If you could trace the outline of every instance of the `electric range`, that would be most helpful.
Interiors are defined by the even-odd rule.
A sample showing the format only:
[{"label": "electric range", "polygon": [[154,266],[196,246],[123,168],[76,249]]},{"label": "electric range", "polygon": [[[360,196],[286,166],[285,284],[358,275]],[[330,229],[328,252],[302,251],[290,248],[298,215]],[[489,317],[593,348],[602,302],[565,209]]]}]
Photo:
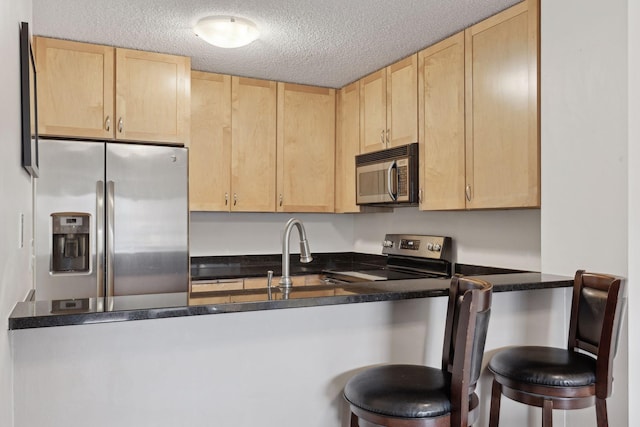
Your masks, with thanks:
[{"label": "electric range", "polygon": [[387,234],[382,243],[382,254],[387,256],[386,265],[378,268],[365,268],[346,271],[342,270],[323,270],[326,282],[337,284],[391,280],[397,280],[423,278],[450,278],[452,269],[452,241],[450,237],[439,236],[404,234]]}]

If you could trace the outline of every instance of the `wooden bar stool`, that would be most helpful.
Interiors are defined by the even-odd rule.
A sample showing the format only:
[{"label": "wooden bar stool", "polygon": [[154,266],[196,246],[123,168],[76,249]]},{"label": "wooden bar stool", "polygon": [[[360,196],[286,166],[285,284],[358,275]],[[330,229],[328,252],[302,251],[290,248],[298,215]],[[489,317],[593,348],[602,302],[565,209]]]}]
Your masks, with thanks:
[{"label": "wooden bar stool", "polygon": [[552,409],[580,409],[596,405],[597,427],[608,426],[606,402],[612,391],[612,367],[621,319],[623,291],[621,280],[612,276],[585,272],[579,269],[575,275],[568,342],[568,349],[536,346],[513,347],[499,352],[490,360],[489,369],[494,375],[489,427],[498,427],[501,395],[525,404],[543,408],[542,427],[552,427]]},{"label": "wooden bar stool", "polygon": [[385,365],[364,370],[350,379],[344,388],[344,396],[350,405],[350,427],[368,427],[373,425],[389,427],[470,427],[478,416],[478,397],[474,391],[480,372],[490,313],[492,285],[482,280],[454,276],[451,280],[441,369],[417,365]]}]

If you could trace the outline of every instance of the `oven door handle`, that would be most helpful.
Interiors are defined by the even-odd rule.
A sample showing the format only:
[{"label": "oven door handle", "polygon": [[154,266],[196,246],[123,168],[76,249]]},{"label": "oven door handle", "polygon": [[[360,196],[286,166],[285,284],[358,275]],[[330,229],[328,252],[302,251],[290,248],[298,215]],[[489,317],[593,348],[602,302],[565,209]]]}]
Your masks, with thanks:
[{"label": "oven door handle", "polygon": [[[388,169],[387,170],[387,191],[392,201],[396,201],[397,199],[397,187],[394,192],[393,188],[395,187],[392,178],[392,170],[396,168],[396,177],[397,175],[397,165],[396,160],[392,161]],[[397,177],[396,180],[397,182]]]}]

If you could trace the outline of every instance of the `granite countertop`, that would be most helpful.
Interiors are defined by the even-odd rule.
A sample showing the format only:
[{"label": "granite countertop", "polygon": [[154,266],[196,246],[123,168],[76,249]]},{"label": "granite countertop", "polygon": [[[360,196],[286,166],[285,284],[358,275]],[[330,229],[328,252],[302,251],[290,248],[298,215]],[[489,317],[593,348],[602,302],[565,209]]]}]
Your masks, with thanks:
[{"label": "granite countertop", "polygon": [[[266,277],[269,270],[274,271],[274,277],[282,275],[281,267],[282,261],[282,254],[271,254],[267,255],[214,256],[191,257],[191,276],[193,281],[247,277]],[[359,270],[377,268],[383,268],[386,264],[386,256],[351,252],[339,252],[335,253],[314,253],[312,263],[300,263],[298,254],[290,254],[290,275],[320,274],[325,270]]]},{"label": "granite countertop", "polygon": [[[266,277],[269,270],[274,271],[274,277],[282,275],[281,267],[282,259],[281,254],[272,254],[268,255],[208,256],[191,258],[191,275],[192,281],[203,281],[221,279],[260,277]],[[356,271],[380,269],[386,266],[386,256],[353,252],[338,252],[334,253],[313,253],[314,260],[310,263],[301,263],[297,254],[291,254],[290,261],[290,272],[291,276],[313,274],[320,274],[326,271]],[[471,265],[456,263],[453,272],[465,275],[480,275],[514,273],[524,273],[524,270],[507,269],[498,267]]]},{"label": "granite countertop", "polygon": [[[189,292],[112,297],[107,300],[92,298],[50,301],[27,301],[18,303],[9,317],[9,330],[22,329],[189,316],[303,307],[448,296],[449,278],[421,278],[414,279],[370,282],[366,281],[348,284],[331,284],[318,280],[303,286],[294,285],[288,294],[283,294],[276,285],[272,290],[272,298],[267,297],[267,288],[226,290],[216,290],[189,296]],[[191,257],[191,277],[193,282],[222,279],[265,277],[268,270],[274,271],[274,276],[281,275],[281,254],[267,255]],[[529,290],[572,286],[573,278],[525,271],[463,264],[455,264],[454,272],[469,276],[480,276],[494,285],[494,292]],[[300,263],[296,254],[291,255],[291,275],[322,274],[323,271],[368,270],[385,267],[387,256],[347,252],[314,254],[314,262],[307,264]]]},{"label": "granite countertop", "polygon": [[[387,301],[444,296],[448,295],[449,279],[417,279],[376,282],[361,282],[357,284],[310,286],[293,287],[289,296],[286,300],[278,288],[273,289],[273,300],[268,300],[266,290],[234,291],[228,292],[236,295],[251,292],[253,296],[262,292],[262,297],[259,301],[198,305],[188,305],[188,293],[160,294],[116,297],[107,303],[108,308],[106,311],[96,299],[87,300],[87,308],[63,311],[55,308],[55,302],[49,301],[19,302],[9,317],[9,329],[13,330],[45,327],[139,320],[279,309],[383,301]],[[573,279],[568,277],[531,272],[483,275],[482,278],[494,284],[494,292],[518,291],[572,286]]]}]

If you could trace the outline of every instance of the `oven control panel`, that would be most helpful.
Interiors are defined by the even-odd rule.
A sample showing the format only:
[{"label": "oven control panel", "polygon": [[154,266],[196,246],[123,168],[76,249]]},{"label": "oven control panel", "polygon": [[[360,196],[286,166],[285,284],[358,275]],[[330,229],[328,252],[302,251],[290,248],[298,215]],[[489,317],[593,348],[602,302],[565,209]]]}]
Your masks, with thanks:
[{"label": "oven control panel", "polygon": [[418,235],[392,234],[387,234],[382,244],[383,248],[382,253],[389,255],[398,255],[422,258],[441,259],[451,261],[451,238],[442,236]]},{"label": "oven control panel", "polygon": [[400,249],[412,250],[413,251],[418,251],[420,247],[420,244],[421,240],[417,239],[401,239],[400,242]]}]

